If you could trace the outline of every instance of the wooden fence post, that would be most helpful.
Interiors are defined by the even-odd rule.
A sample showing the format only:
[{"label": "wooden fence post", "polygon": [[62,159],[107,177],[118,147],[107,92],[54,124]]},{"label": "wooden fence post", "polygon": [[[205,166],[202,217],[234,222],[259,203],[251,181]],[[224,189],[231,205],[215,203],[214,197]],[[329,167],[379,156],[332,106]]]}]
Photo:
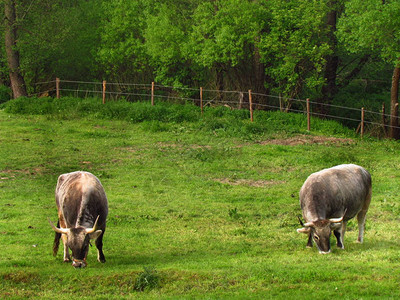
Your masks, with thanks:
[{"label": "wooden fence post", "polygon": [[60,79],[58,78],[56,78],[56,98],[59,99],[60,97]]},{"label": "wooden fence post", "polygon": [[361,131],[360,135],[361,133],[361,138],[363,137],[364,133],[364,120],[365,114],[364,107],[362,107],[361,112]]},{"label": "wooden fence post", "polygon": [[102,100],[103,104],[105,104],[106,94],[106,82],[107,81],[103,80],[103,85]]},{"label": "wooden fence post", "polygon": [[310,131],[310,107],[309,98],[306,99],[307,115],[307,130]]},{"label": "wooden fence post", "polygon": [[244,97],[243,92],[240,92],[239,95],[239,109],[242,109],[243,107],[243,101]]},{"label": "wooden fence post", "polygon": [[385,104],[383,101],[382,106],[382,124],[385,137],[387,136],[386,118],[385,117]]},{"label": "wooden fence post", "polygon": [[154,106],[154,81],[152,82],[151,91],[151,105]]},{"label": "wooden fence post", "polygon": [[249,104],[250,114],[251,122],[253,122],[254,121],[253,116],[253,112],[252,97],[251,90],[248,91],[249,95]]},{"label": "wooden fence post", "polygon": [[200,87],[200,103],[201,111],[201,115],[203,115],[203,89],[204,88]]}]

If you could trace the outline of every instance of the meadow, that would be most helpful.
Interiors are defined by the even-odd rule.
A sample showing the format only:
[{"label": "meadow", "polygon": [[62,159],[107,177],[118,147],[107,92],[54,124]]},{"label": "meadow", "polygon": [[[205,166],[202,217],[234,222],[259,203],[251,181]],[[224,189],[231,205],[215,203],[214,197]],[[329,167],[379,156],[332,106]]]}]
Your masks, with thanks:
[{"label": "meadow", "polygon": [[[312,120],[312,132],[307,132],[305,115],[256,111],[254,124],[249,121],[247,111],[234,111],[224,108],[207,108],[203,117],[197,106],[157,103],[153,108],[147,103],[114,102],[101,105],[99,99],[26,99],[8,101],[0,109],[0,297],[14,299],[34,298],[47,299],[186,299],[313,299],[341,298],[346,299],[399,299],[400,253],[397,235],[400,231],[400,202],[398,198],[400,170],[400,144],[396,141],[357,137],[354,132],[332,121]],[[343,163],[354,163],[365,167],[373,177],[373,194],[363,244],[356,243],[358,230],[355,219],[349,222],[344,241],[345,250],[337,249],[332,236],[332,254],[320,255],[316,248],[306,248],[306,236],[295,231],[300,227],[297,217],[301,215],[297,194],[305,180],[312,172]],[[109,213],[104,243],[105,264],[97,263],[95,246],[89,250],[88,265],[85,269],[74,269],[70,263],[63,263],[61,246],[57,257],[52,256],[53,231],[47,221],[48,216],[54,222],[57,217],[54,193],[57,178],[61,173],[84,170],[94,173],[101,181],[109,199]]]}]

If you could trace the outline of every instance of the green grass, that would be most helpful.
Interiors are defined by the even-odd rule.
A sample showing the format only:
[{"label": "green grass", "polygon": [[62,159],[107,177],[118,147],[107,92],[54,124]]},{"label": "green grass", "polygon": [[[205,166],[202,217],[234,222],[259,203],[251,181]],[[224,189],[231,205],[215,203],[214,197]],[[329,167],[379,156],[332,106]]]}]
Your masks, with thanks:
[{"label": "green grass", "polygon": [[[333,122],[312,121],[313,131],[308,134],[304,116],[269,112],[256,112],[254,124],[248,121],[247,111],[232,111],[223,108],[207,109],[203,118],[197,107],[157,103],[156,108],[144,103],[110,103],[104,108],[93,100],[62,99],[37,99],[36,107],[26,99],[8,102],[0,113],[0,298],[81,299],[153,299],[200,298],[205,299],[259,298],[346,299],[399,298],[399,266],[400,202],[398,198],[400,170],[399,143],[394,141],[356,138],[352,132]],[[320,255],[316,249],[306,249],[306,236],[297,233],[299,215],[298,192],[309,173],[341,163],[357,163],[368,169],[373,176],[373,196],[367,220],[364,244],[357,244],[357,222],[350,220],[344,241],[346,250],[337,249],[332,238],[333,252],[328,255]],[[97,263],[95,246],[89,250],[87,269],[77,270],[62,261],[62,251],[54,258],[52,254],[53,233],[46,217],[57,220],[54,192],[57,177],[62,173],[85,169],[100,177],[109,199],[109,215],[104,242],[105,264]],[[338,137],[330,141],[324,135]],[[147,116],[135,120],[137,115]]]}]

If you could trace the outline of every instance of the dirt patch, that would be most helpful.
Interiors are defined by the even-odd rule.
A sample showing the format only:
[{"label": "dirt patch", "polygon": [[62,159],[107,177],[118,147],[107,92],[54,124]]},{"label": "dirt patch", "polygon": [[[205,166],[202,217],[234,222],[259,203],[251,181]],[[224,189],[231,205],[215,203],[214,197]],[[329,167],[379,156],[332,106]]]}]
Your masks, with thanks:
[{"label": "dirt patch", "polygon": [[235,179],[223,178],[221,179],[213,179],[216,181],[221,183],[235,186],[240,185],[250,186],[253,187],[263,187],[285,183],[284,181],[270,180],[260,180],[240,179]]},{"label": "dirt patch", "polygon": [[187,148],[192,149],[208,149],[208,150],[212,149],[212,147],[208,145],[199,145],[195,144],[189,145],[187,146],[173,143],[169,143],[159,142],[157,144],[161,150],[161,148],[172,148],[183,149]]},{"label": "dirt patch", "polygon": [[260,144],[265,145],[270,145],[268,144],[277,145],[285,145],[292,146],[310,144],[336,145],[353,144],[354,140],[347,138],[326,137],[324,136],[314,136],[301,135],[297,136],[283,139],[273,139],[265,141],[260,142]]},{"label": "dirt patch", "polygon": [[44,168],[42,167],[35,167],[37,168],[27,169],[22,169],[18,170],[6,169],[0,170],[0,180],[5,180],[14,179],[19,175],[26,175],[30,176],[41,175],[44,173]]}]

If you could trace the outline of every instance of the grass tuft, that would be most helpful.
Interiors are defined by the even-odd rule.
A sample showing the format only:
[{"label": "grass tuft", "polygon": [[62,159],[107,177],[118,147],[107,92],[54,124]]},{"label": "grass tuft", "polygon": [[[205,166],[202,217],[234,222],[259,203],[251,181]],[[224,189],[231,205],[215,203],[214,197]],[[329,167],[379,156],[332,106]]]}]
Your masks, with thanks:
[{"label": "grass tuft", "polygon": [[160,287],[161,277],[158,273],[156,269],[153,267],[144,267],[144,271],[139,274],[138,275],[135,282],[134,287],[135,290],[143,292],[144,291],[148,291]]}]

